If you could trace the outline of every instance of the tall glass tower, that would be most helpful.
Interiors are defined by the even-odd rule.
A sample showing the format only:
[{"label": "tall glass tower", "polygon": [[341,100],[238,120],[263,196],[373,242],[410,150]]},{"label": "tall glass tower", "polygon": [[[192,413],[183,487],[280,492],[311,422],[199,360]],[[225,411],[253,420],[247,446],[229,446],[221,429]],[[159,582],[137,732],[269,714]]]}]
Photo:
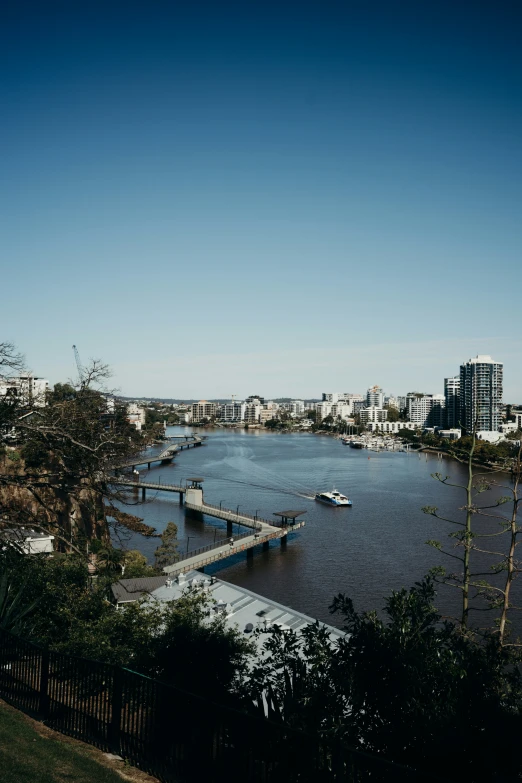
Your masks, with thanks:
[{"label": "tall glass tower", "polygon": [[474,428],[478,431],[498,431],[501,423],[501,409],[503,389],[503,363],[495,362],[489,355],[477,355],[477,357],[469,360],[461,365],[460,372],[460,418],[467,434],[471,433]]}]

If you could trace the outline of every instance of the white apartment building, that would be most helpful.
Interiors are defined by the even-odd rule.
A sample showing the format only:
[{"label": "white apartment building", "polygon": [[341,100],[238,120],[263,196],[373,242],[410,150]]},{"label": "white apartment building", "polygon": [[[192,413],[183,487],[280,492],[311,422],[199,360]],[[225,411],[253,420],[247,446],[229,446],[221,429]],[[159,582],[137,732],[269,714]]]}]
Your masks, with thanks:
[{"label": "white apartment building", "polygon": [[239,422],[243,420],[246,405],[244,403],[233,401],[233,402],[222,404],[219,408],[219,419],[221,422],[228,423]]},{"label": "white apartment building", "polygon": [[363,401],[363,395],[359,394],[345,393],[322,393],[322,402],[329,402],[335,404],[341,402],[349,403],[352,401]]},{"label": "white apartment building", "polygon": [[0,397],[5,397],[18,400],[22,405],[33,408],[42,407],[46,406],[46,395],[49,389],[49,384],[47,380],[35,377],[29,373],[21,376],[5,379],[0,379]]},{"label": "white apartment building", "polygon": [[328,416],[332,415],[332,409],[333,403],[325,401],[315,404],[316,418],[318,424]]},{"label": "white apartment building", "polygon": [[291,405],[290,412],[296,416],[300,416],[304,414],[305,409],[305,405],[304,400],[292,400],[290,404]]},{"label": "white apartment building", "polygon": [[256,424],[260,422],[261,405],[254,403],[245,404],[243,418],[244,422],[248,424]]},{"label": "white apartment building", "polygon": [[175,410],[175,412],[179,419],[179,423],[184,424],[190,424],[192,420],[192,413],[188,408],[180,407]]},{"label": "white apartment building", "polygon": [[409,392],[406,398],[406,409],[408,419],[418,427],[422,428],[427,427],[442,427],[444,423],[445,397],[441,394],[427,394],[415,392]]},{"label": "white apartment building", "polygon": [[217,417],[218,413],[218,404],[206,401],[207,400],[202,400],[197,403],[193,403],[191,407],[192,421],[195,422],[199,422],[206,418],[210,420]]},{"label": "white apartment building", "polygon": [[397,397],[393,396],[387,396],[389,397],[385,397],[385,402],[384,400],[385,405],[389,408],[395,408],[396,410],[400,410],[399,404],[399,400]]},{"label": "white apartment building", "polygon": [[381,407],[373,406],[369,406],[361,410],[359,414],[361,424],[374,423],[381,423],[386,421],[388,414],[388,410]]},{"label": "white apartment building", "polygon": [[344,402],[340,402],[331,405],[331,414],[336,420],[337,416],[346,421],[352,417],[353,410],[351,404]]},{"label": "white apartment building", "polygon": [[146,420],[146,413],[145,408],[141,407],[136,403],[129,403],[127,406],[127,419],[130,424],[134,425],[139,432],[145,426]]},{"label": "white apartment building", "polygon": [[501,422],[501,412],[503,389],[503,364],[495,361],[488,355],[476,355],[478,356],[463,363],[460,368],[460,415],[462,424],[468,434],[475,429],[482,432],[493,431],[498,432]]},{"label": "white apartment building", "polygon": [[322,393],[322,401],[324,402],[333,403],[337,403],[339,399],[343,395],[339,393]]},{"label": "white apartment building", "polygon": [[370,407],[383,408],[384,404],[384,394],[383,389],[378,386],[374,386],[367,389],[366,400],[366,407]]}]

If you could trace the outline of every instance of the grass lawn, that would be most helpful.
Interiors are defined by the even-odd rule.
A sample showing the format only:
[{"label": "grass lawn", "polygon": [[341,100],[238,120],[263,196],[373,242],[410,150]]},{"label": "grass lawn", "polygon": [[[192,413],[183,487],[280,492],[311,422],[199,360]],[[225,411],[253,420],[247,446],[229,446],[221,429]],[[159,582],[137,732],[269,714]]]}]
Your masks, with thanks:
[{"label": "grass lawn", "polygon": [[117,772],[98,762],[93,756],[97,754],[103,758],[100,752],[56,734],[42,726],[39,732],[40,726],[4,703],[0,701],[0,780],[5,783],[122,783],[123,778]]}]

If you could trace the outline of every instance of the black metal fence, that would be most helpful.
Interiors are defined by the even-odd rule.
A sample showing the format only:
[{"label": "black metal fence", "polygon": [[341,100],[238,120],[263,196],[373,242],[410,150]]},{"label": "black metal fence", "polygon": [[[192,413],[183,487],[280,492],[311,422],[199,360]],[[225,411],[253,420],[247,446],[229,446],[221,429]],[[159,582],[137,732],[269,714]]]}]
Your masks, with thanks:
[{"label": "black metal fence", "polygon": [[0,630],[0,696],[16,707],[45,722],[49,727],[116,754],[167,783],[204,780],[208,783],[221,783],[238,780],[258,783],[342,781],[348,783],[399,781],[430,781],[429,775],[332,744],[242,712],[218,705],[127,669],[50,651]]}]

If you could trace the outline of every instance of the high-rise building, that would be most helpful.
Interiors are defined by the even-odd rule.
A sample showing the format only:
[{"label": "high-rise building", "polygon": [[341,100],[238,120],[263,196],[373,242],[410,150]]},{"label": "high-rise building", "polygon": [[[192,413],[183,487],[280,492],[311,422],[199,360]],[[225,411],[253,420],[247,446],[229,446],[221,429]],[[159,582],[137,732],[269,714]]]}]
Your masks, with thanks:
[{"label": "high-rise building", "polygon": [[460,376],[449,377],[444,379],[445,413],[445,426],[448,428],[455,428],[460,426]]},{"label": "high-rise building", "polygon": [[410,421],[420,427],[442,427],[444,424],[444,411],[445,399],[443,394],[427,394],[416,392],[409,392],[406,397],[406,406],[407,416]]},{"label": "high-rise building", "polygon": [[384,394],[383,389],[377,386],[373,386],[367,390],[366,401],[366,407],[372,407],[383,408],[384,402]]},{"label": "high-rise building", "polygon": [[503,387],[503,364],[495,361],[488,355],[477,355],[477,357],[469,360],[460,366],[460,416],[462,425],[468,434],[474,431],[498,431],[501,423],[501,411]]}]

